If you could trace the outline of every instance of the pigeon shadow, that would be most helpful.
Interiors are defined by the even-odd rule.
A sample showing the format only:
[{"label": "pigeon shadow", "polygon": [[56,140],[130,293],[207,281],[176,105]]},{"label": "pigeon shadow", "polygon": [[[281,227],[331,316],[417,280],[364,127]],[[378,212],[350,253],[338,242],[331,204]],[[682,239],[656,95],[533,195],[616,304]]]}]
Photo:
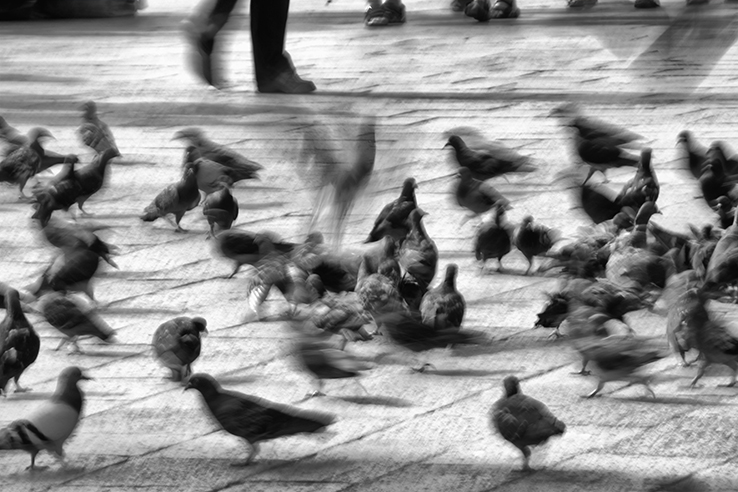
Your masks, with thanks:
[{"label": "pigeon shadow", "polygon": [[247,204],[239,203],[239,210],[256,210],[269,209],[273,208],[280,207],[287,203],[283,201],[273,201],[271,202],[261,202],[256,204],[252,203]]},{"label": "pigeon shadow", "polygon": [[230,376],[223,376],[217,378],[219,383],[224,386],[231,385],[246,383],[253,383],[258,381],[258,377],[251,375],[232,375]]},{"label": "pigeon shadow", "polygon": [[721,402],[711,401],[706,401],[692,398],[670,397],[661,397],[657,395],[655,399],[649,396],[643,395],[644,396],[633,397],[625,399],[622,399],[623,402],[644,403],[678,405],[716,406],[724,406],[729,404]]},{"label": "pigeon shadow", "polygon": [[180,314],[182,310],[177,310],[162,308],[125,307],[116,307],[112,306],[110,307],[102,307],[97,311],[107,314],[126,314],[130,315],[135,314]]},{"label": "pigeon shadow", "polygon": [[84,350],[81,352],[70,352],[66,354],[69,356],[94,357],[116,358],[121,357],[126,357],[144,355],[141,351],[104,350],[91,351],[82,349]]},{"label": "pigeon shadow", "polygon": [[486,370],[464,369],[447,369],[449,370],[428,369],[424,374],[441,376],[446,377],[487,377],[501,375],[508,375],[511,370]]},{"label": "pigeon shadow", "polygon": [[[10,394],[7,398],[14,400],[30,401],[43,400],[47,400],[52,397],[53,392],[35,392],[31,387],[25,392],[20,393],[16,392]],[[2,401],[4,397],[0,397],[0,401]]]},{"label": "pigeon shadow", "polygon": [[332,397],[336,399],[360,405],[371,405],[393,407],[399,408],[412,407],[413,403],[407,400],[401,398],[380,396],[350,396]]}]

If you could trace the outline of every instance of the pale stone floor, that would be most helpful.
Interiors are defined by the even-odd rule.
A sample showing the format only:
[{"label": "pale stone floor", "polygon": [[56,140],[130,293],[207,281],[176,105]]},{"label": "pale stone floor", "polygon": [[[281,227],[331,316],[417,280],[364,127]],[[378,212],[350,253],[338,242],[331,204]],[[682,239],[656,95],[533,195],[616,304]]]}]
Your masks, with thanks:
[{"label": "pale stone floor", "polygon": [[[103,317],[119,332],[116,346],[83,342],[84,356],[54,352],[60,334],[35,315],[30,317],[42,337],[41,355],[21,379],[34,391],[0,400],[0,425],[19,418],[53,390],[59,370],[72,363],[87,368],[96,380],[83,383],[87,396],[84,420],[66,447],[71,469],[62,470],[48,454],[38,460],[51,468],[29,474],[27,453],[0,453],[0,489],[78,492],[105,490],[394,491],[697,491],[738,489],[737,390],[715,387],[729,377],[727,368],[712,368],[697,390],[686,388],[695,369],[679,367],[672,356],[653,365],[655,400],[645,397],[643,388],[610,383],[601,399],[581,400],[595,385],[593,379],[570,375],[578,360],[566,343],[547,340],[548,331],[532,328],[547,293],[558,286],[556,277],[522,276],[526,260],[516,251],[505,258],[510,273],[478,275],[471,251],[475,229],[452,199],[454,166],[443,146],[447,129],[466,124],[542,162],[538,173],[493,182],[514,203],[508,217],[515,223],[528,213],[571,236],[588,221],[553,175],[572,161],[566,134],[547,113],[564,100],[578,101],[587,113],[617,122],[649,137],[662,190],[660,224],[682,230],[714,220],[693,179],[681,168],[674,146],[678,131],[689,127],[702,142],[736,139],[736,7],[718,2],[688,9],[681,1],[665,0],[661,9],[638,12],[629,1],[605,0],[589,11],[571,12],[558,0],[522,3],[520,19],[480,24],[449,9],[446,0],[408,0],[408,23],[401,27],[367,30],[361,22],[363,2],[339,0],[328,6],[317,0],[293,0],[287,46],[302,76],[314,80],[320,90],[309,96],[259,95],[253,91],[247,12],[235,16],[221,43],[229,66],[226,92],[203,89],[183,68],[184,45],[177,26],[194,2],[154,0],[137,18],[4,23],[0,25],[0,114],[21,130],[43,125],[57,137],[47,148],[79,154],[84,164],[93,156],[75,138],[80,103],[92,98],[112,128],[124,156],[112,164],[110,186],[87,204],[93,220],[113,226],[101,235],[120,248],[119,270],[104,267],[95,286]],[[348,347],[368,359],[393,352],[360,380],[369,397],[352,381],[328,383],[328,395],[299,405],[336,413],[340,420],[323,436],[286,438],[264,444],[258,463],[245,469],[227,466],[245,453],[237,439],[217,429],[202,411],[199,397],[168,381],[149,351],[150,337],[161,322],[178,315],[205,316],[210,331],[194,369],[214,375],[227,387],[281,402],[298,402],[310,387],[310,379],[294,366],[287,332],[280,321],[244,323],[246,271],[228,280],[230,264],[213,256],[199,208],[183,219],[188,234],[175,234],[165,221],[143,224],[137,217],[159,190],[179,178],[182,147],[170,137],[181,127],[196,126],[266,166],[261,181],[236,186],[242,212],[236,226],[251,231],[270,229],[293,241],[306,234],[315,191],[300,157],[302,129],[316,118],[331,127],[345,147],[362,115],[378,116],[376,170],[366,196],[350,217],[344,245],[361,243],[382,205],[394,198],[404,177],[416,176],[427,229],[440,248],[440,271],[451,261],[460,265],[459,287],[469,303],[465,326],[487,332],[490,342],[482,347],[424,354],[438,371],[415,375],[407,368],[415,359],[381,339]],[[569,428],[564,436],[533,452],[534,474],[520,474],[520,454],[489,429],[486,412],[501,393],[501,379],[512,372],[520,377],[525,392],[545,402]],[[0,280],[22,289],[34,280],[53,255],[29,226],[30,206],[16,202],[15,188],[3,187],[0,196]],[[639,335],[663,339],[665,319],[644,310],[628,317]],[[281,313],[285,302],[274,292],[266,306],[267,313]],[[628,171],[610,173],[614,189],[628,180]],[[731,305],[717,307],[732,316]]]}]

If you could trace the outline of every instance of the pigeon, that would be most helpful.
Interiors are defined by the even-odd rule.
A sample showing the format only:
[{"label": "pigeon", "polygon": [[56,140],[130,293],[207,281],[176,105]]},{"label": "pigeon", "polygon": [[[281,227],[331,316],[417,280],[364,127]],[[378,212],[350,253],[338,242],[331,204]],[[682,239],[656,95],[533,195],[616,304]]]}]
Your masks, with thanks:
[{"label": "pigeon", "polygon": [[514,376],[507,376],[503,381],[505,392],[505,396],[496,402],[489,413],[490,423],[502,437],[520,450],[523,454],[524,462],[523,471],[530,471],[529,460],[531,453],[530,446],[543,444],[551,437],[564,434],[567,426],[552,414],[545,404],[533,398],[522,393],[518,378]]},{"label": "pigeon", "polygon": [[281,241],[276,235],[268,232],[253,233],[245,231],[230,229],[218,233],[215,237],[215,248],[222,256],[234,261],[236,265],[229,278],[233,277],[239,271],[241,266],[245,264],[254,265],[268,255],[274,249],[282,253],[288,253],[294,250],[295,245]]},{"label": "pigeon", "polygon": [[469,169],[473,178],[482,181],[509,173],[529,173],[534,172],[539,168],[532,163],[530,158],[519,154],[513,150],[500,145],[495,149],[490,148],[477,150],[469,148],[461,137],[452,134],[444,147],[453,147],[458,165]]},{"label": "pigeon", "polygon": [[493,220],[488,220],[481,225],[478,230],[475,239],[474,251],[476,259],[481,262],[480,267],[480,274],[483,273],[486,261],[491,258],[496,258],[499,264],[498,271],[503,272],[502,258],[511,251],[514,232],[514,227],[508,223],[505,217],[505,208],[499,205],[495,210],[495,215]]},{"label": "pigeon", "polygon": [[408,220],[411,225],[411,230],[402,245],[399,252],[399,263],[405,272],[405,276],[410,276],[419,284],[421,289],[425,291],[432,281],[435,275],[437,269],[438,255],[438,250],[434,242],[428,235],[422,223],[422,218],[427,214],[422,210],[417,208],[411,212]]},{"label": "pigeon", "polygon": [[547,295],[548,301],[546,305],[541,312],[537,314],[537,319],[534,325],[535,328],[540,327],[553,328],[554,330],[549,337],[559,338],[563,337],[559,329],[562,323],[567,319],[569,312],[569,305],[570,301],[569,297],[562,292],[558,292]]},{"label": "pigeon", "polygon": [[540,224],[533,224],[533,216],[527,215],[523,220],[514,237],[514,243],[518,250],[520,250],[526,258],[529,264],[526,275],[529,274],[533,266],[534,257],[542,255],[548,252],[551,248],[561,237],[560,232]]},{"label": "pigeon", "polygon": [[233,170],[242,175],[247,175],[251,178],[257,178],[257,172],[263,169],[262,165],[246,158],[242,155],[223,145],[218,144],[206,138],[202,130],[195,128],[186,128],[175,133],[173,140],[179,139],[186,140],[190,146],[195,147],[199,156],[207,160],[216,162]]},{"label": "pigeon", "polygon": [[649,377],[638,372],[643,366],[659,360],[665,356],[661,348],[652,346],[648,340],[614,335],[603,338],[595,337],[587,337],[577,340],[575,347],[582,355],[584,359],[588,360],[593,368],[593,372],[598,378],[598,384],[595,390],[585,398],[591,398],[597,395],[604,387],[606,382],[613,381],[625,381],[644,385],[650,394],[655,398],[655,394],[649,385]]},{"label": "pigeon", "polygon": [[624,185],[616,200],[619,205],[623,207],[629,206],[637,210],[647,201],[656,202],[660,191],[660,186],[651,163],[652,149],[646,148],[641,151],[641,157],[638,168],[634,177]]},{"label": "pigeon", "polygon": [[577,105],[573,103],[566,103],[552,110],[551,115],[559,117],[562,124],[575,129],[579,137],[599,145],[604,145],[612,147],[634,147],[639,146],[634,143],[645,138],[636,133],[613,124],[589,117],[584,116]]},{"label": "pigeon", "polygon": [[[182,178],[178,183],[170,184],[156,196],[152,203],[145,208],[143,214],[139,217],[146,222],[151,222],[161,217],[163,217],[168,220],[175,226],[175,232],[187,232],[179,224],[186,212],[193,209],[199,204],[200,196],[195,175],[191,169],[187,169]],[[174,222],[167,216],[174,213]]]},{"label": "pigeon", "polygon": [[738,181],[734,178],[727,175],[725,171],[725,161],[724,156],[719,147],[714,145],[708,150],[706,162],[702,166],[701,173],[698,179],[704,199],[709,206],[713,206],[718,198],[722,196],[727,196],[733,204],[738,203]]},{"label": "pigeon", "polygon": [[684,130],[678,134],[677,146],[681,149],[682,156],[681,160],[685,163],[687,168],[695,179],[699,179],[703,165],[707,159],[707,148],[697,142],[690,131]]},{"label": "pigeon", "polygon": [[233,223],[237,219],[239,212],[238,202],[232,194],[230,189],[227,183],[221,181],[219,190],[207,195],[203,201],[203,215],[207,218],[210,228],[207,238],[215,237],[215,229],[216,224],[222,230],[226,230],[230,229]]},{"label": "pigeon", "polygon": [[171,370],[171,380],[178,382],[186,380],[192,372],[191,365],[201,353],[201,337],[208,333],[206,320],[201,317],[178,317],[161,324],[154,333],[152,343],[156,356],[160,363]]},{"label": "pigeon", "polygon": [[4,300],[6,311],[5,319],[0,324],[0,394],[7,394],[7,385],[10,380],[14,380],[16,392],[24,392],[28,390],[19,385],[19,378],[29,366],[35,362],[40,350],[40,339],[30,322],[26,318],[21,308],[19,293],[16,289],[8,288],[4,295]]},{"label": "pigeon", "polygon": [[659,300],[665,308],[667,317],[666,335],[669,345],[682,367],[688,367],[695,361],[687,362],[685,353],[697,348],[694,338],[685,320],[689,313],[690,303],[690,290],[696,288],[702,279],[692,270],[688,270],[671,277]]},{"label": "pigeon", "polygon": [[234,169],[221,164],[217,162],[199,157],[197,157],[197,150],[192,147],[188,147],[187,152],[186,162],[184,166],[185,171],[190,169],[195,175],[198,189],[207,194],[218,191],[224,182],[229,186],[233,186],[236,182],[247,179],[258,179],[257,175],[251,171]]},{"label": "pigeon", "polygon": [[35,211],[31,218],[38,220],[43,226],[49,221],[53,211],[60,210],[68,211],[70,207],[74,204],[81,191],[81,184],[76,180],[75,166],[75,162],[70,162],[54,181],[41,188],[35,189],[33,193],[33,200]]},{"label": "pigeon", "polygon": [[51,398],[40,405],[26,418],[15,420],[6,427],[0,430],[0,450],[20,450],[28,452],[31,456],[30,470],[35,469],[35,460],[39,452],[44,450],[55,453],[63,462],[64,455],[63,444],[72,435],[80,420],[85,398],[77,383],[81,380],[93,380],[78,367],[70,366],[61,371],[55,391]]},{"label": "pigeon", "polygon": [[117,149],[109,148],[97,154],[91,163],[75,172],[77,181],[80,187],[80,191],[75,201],[79,209],[83,214],[88,215],[83,208],[85,202],[94,194],[101,190],[106,182],[106,172],[107,166],[112,158],[119,156]]},{"label": "pigeon", "polygon": [[705,275],[705,282],[703,287],[706,292],[717,290],[734,283],[738,275],[738,214],[734,214],[734,222],[729,228],[725,230],[722,236],[717,243],[706,268]]},{"label": "pigeon", "polygon": [[42,296],[39,302],[40,310],[46,321],[65,336],[55,350],[61,349],[64,345],[71,343],[75,353],[82,353],[77,341],[79,337],[89,336],[97,338],[105,342],[110,343],[115,341],[115,331],[98,315],[85,309],[71,297],[57,292],[52,292]]},{"label": "pigeon", "polygon": [[313,308],[309,320],[317,328],[335,334],[343,336],[346,340],[351,342],[359,340],[364,341],[372,339],[372,335],[367,331],[366,327],[371,321],[370,316],[363,308],[357,294],[352,292],[339,295],[325,295],[321,298],[320,303]]},{"label": "pigeon", "polygon": [[602,184],[593,186],[585,183],[580,185],[577,199],[583,210],[596,225],[613,219],[621,212],[622,207],[617,198],[617,194]]},{"label": "pigeon", "polygon": [[732,387],[736,385],[738,374],[738,338],[732,334],[727,325],[723,320],[714,319],[706,309],[707,293],[704,289],[690,289],[680,299],[679,309],[683,314],[683,322],[686,326],[686,338],[701,352],[698,361],[698,372],[691,383],[691,387],[695,387],[698,380],[704,375],[706,368],[713,364],[723,364],[728,366],[733,372],[730,382],[723,386]]},{"label": "pigeon", "polygon": [[437,330],[443,330],[447,328],[453,328],[460,329],[465,312],[466,305],[464,297],[456,288],[456,279],[458,271],[458,266],[452,263],[447,266],[444,280],[437,287],[430,289],[423,297],[419,309],[423,323],[433,327]]},{"label": "pigeon", "polygon": [[408,218],[413,209],[417,209],[417,203],[415,192],[417,188],[417,184],[415,179],[411,177],[405,179],[400,196],[392,202],[388,204],[381,210],[365,243],[377,241],[386,236],[392,237],[396,242],[401,243],[410,231],[410,227],[408,224]]},{"label": "pigeon", "polygon": [[0,182],[7,182],[19,185],[20,198],[24,199],[28,198],[23,192],[24,187],[29,179],[36,174],[43,158],[44,154],[44,150],[41,144],[42,140],[48,138],[54,138],[48,130],[39,127],[31,129],[28,133],[28,143],[17,148],[4,157],[0,163]]},{"label": "pigeon", "polygon": [[615,146],[606,145],[581,138],[575,139],[577,152],[581,160],[585,163],[589,165],[589,171],[583,183],[585,185],[597,170],[605,177],[605,182],[608,181],[606,173],[607,169],[613,169],[623,167],[637,167],[639,163],[639,159],[632,155]]},{"label": "pigeon", "polygon": [[250,449],[244,465],[249,465],[258,453],[260,442],[291,435],[318,432],[337,421],[335,416],[326,413],[302,409],[272,402],[261,398],[223,389],[213,377],[207,374],[197,373],[191,376],[185,389],[195,389],[200,392],[211,414],[224,430],[246,441]]},{"label": "pigeon", "polygon": [[374,365],[360,359],[344,350],[345,338],[341,338],[341,343],[337,345],[326,339],[316,336],[308,336],[303,334],[295,343],[295,352],[302,367],[316,379],[317,389],[305,396],[309,397],[325,396],[323,389],[326,379],[339,379],[354,378],[360,376],[362,371],[370,370]]},{"label": "pigeon", "polygon": [[487,183],[473,178],[470,170],[465,167],[460,167],[458,174],[460,178],[455,192],[455,196],[458,204],[462,207],[471,211],[473,216],[477,216],[490,210],[494,207],[501,207],[507,209],[511,208],[509,200],[500,194],[494,187]]},{"label": "pigeon", "polygon": [[362,259],[357,276],[356,293],[364,310],[375,317],[382,313],[405,309],[405,305],[398,291],[398,282],[391,279],[392,268],[387,268],[386,262],[378,265],[372,256],[365,254]]},{"label": "pigeon", "polygon": [[101,154],[110,149],[112,153],[111,157],[117,157],[121,155],[116,144],[114,137],[110,129],[106,123],[99,119],[97,112],[97,107],[95,101],[87,101],[80,107],[83,111],[82,118],[83,122],[76,132],[83,144],[93,149],[96,153]]},{"label": "pigeon", "polygon": [[716,199],[714,208],[715,208],[719,218],[718,223],[721,228],[726,229],[731,226],[734,221],[736,210],[735,206],[728,197],[723,195]]}]

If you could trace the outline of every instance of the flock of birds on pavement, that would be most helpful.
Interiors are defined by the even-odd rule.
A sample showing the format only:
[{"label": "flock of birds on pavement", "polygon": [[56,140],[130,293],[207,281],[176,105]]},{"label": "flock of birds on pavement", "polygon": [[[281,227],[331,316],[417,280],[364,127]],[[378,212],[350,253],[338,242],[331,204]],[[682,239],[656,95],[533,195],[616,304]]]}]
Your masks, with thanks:
[{"label": "flock of birds on pavement", "polygon": [[[496,260],[503,271],[502,259],[516,247],[529,262],[526,273],[556,271],[563,281],[538,316],[537,326],[553,328],[552,337],[567,339],[582,358],[581,375],[590,367],[599,382],[587,398],[595,397],[610,380],[643,384],[653,396],[645,366],[666,356],[664,345],[638,335],[624,315],[642,309],[665,309],[667,343],[683,365],[698,365],[693,387],[711,364],[726,364],[734,373],[727,386],[735,386],[738,373],[738,338],[731,334],[726,322],[711,313],[709,303],[734,296],[738,269],[738,230],[735,207],[738,196],[738,161],[721,141],[704,148],[686,131],[679,134],[680,160],[698,182],[707,203],[715,210],[715,223],[691,228],[691,234],[671,231],[652,221],[660,191],[650,150],[636,133],[583,115],[575,104],[564,104],[551,112],[570,133],[578,164],[559,174],[594,225],[581,237],[569,238],[527,216],[516,226],[505,217],[512,204],[490,182],[509,173],[535,173],[539,166],[529,157],[486,139],[472,128],[460,127],[449,132],[447,143],[459,167],[453,194],[459,206],[479,222],[472,248],[482,272],[488,259]],[[451,263],[437,282],[439,251],[424,227],[416,178],[407,176],[397,198],[381,209],[363,244],[352,250],[327,244],[316,226],[327,223],[333,238],[340,240],[348,216],[371,180],[376,152],[375,118],[364,119],[349,157],[342,156],[326,128],[316,125],[306,130],[302,155],[318,176],[319,186],[310,233],[303,243],[286,242],[273,232],[232,229],[240,209],[232,187],[241,180],[256,179],[263,166],[207,138],[201,129],[186,127],[173,136],[186,143],[181,179],[163,189],[141,213],[141,221],[169,220],[177,233],[185,232],[179,221],[201,204],[215,250],[235,264],[231,277],[249,265],[247,300],[255,316],[274,286],[290,305],[286,326],[295,333],[295,354],[317,385],[307,397],[322,396],[326,380],[358,377],[375,366],[345,350],[348,343],[362,343],[382,334],[400,349],[420,354],[428,350],[486,343],[487,334],[463,327],[467,306],[457,286],[458,265]],[[54,326],[63,336],[62,343],[82,354],[77,340],[86,336],[113,343],[116,334],[97,312],[92,283],[101,260],[115,267],[116,248],[98,237],[99,226],[63,219],[58,212],[84,208],[105,185],[108,166],[121,155],[110,128],[98,117],[94,101],[83,105],[83,122],[76,133],[84,144],[96,151],[92,162],[80,168],[78,156],[52,153],[41,145],[52,135],[44,128],[33,128],[24,136],[0,118],[4,156],[0,162],[0,181],[19,186],[22,201],[32,203],[34,225],[58,253],[36,283],[24,290],[0,284],[0,302],[6,313],[0,325],[0,392],[6,396],[11,379],[17,391],[25,391],[18,381],[39,355],[41,340],[26,314]],[[250,447],[246,465],[258,454],[258,443],[283,436],[320,431],[337,420],[332,414],[285,405],[224,389],[213,376],[191,371],[208,328],[205,318],[180,316],[160,324],[151,338],[155,358],[170,371],[172,380],[200,393],[210,413],[226,431],[245,440]],[[90,378],[84,369],[72,366],[62,370],[53,396],[32,413],[0,430],[0,449],[27,451],[34,469],[36,454],[45,449],[63,458],[63,446],[80,421],[85,398],[77,383]],[[544,404],[522,393],[517,376],[504,378],[504,396],[494,404],[489,416],[491,427],[523,453],[525,470],[529,469],[530,448],[566,431]],[[618,191],[589,181],[594,173],[622,167],[635,168],[634,176]],[[38,174],[57,165],[63,166],[51,179],[41,180]],[[421,373],[435,368],[427,362],[414,369]],[[30,180],[35,180],[30,198],[23,193]],[[694,350],[699,356],[688,362],[687,353]]]}]

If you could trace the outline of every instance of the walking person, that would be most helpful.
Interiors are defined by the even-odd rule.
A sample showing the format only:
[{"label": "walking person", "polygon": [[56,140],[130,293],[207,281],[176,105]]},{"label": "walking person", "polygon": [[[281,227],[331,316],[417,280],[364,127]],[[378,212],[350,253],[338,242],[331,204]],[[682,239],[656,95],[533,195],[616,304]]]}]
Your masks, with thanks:
[{"label": "walking person", "polygon": [[[289,55],[284,49],[284,43],[289,7],[289,0],[250,0],[250,23],[256,86],[260,93],[282,93],[299,94],[313,92],[316,88],[312,82],[299,78]],[[183,24],[184,31],[191,45],[191,67],[197,75],[210,85],[218,87],[219,69],[214,60],[214,53],[217,35],[227,22],[238,0],[205,0],[198,5],[193,13]]]}]

